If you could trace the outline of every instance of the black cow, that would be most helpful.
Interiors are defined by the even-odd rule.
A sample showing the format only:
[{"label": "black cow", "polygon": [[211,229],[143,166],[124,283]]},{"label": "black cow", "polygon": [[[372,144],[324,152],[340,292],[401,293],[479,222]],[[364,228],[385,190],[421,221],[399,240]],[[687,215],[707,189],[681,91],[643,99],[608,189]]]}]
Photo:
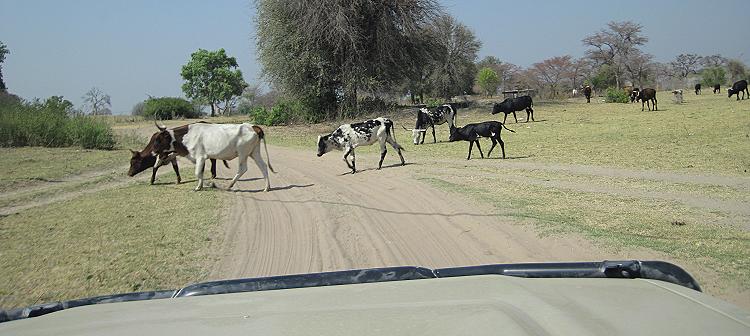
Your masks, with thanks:
[{"label": "black cow", "polygon": [[585,95],[588,104],[589,102],[590,104],[590,100],[592,93],[592,88],[588,85],[583,88],[584,97]]},{"label": "black cow", "polygon": [[499,113],[503,112],[505,114],[503,122],[504,124],[506,120],[509,113],[513,113],[515,121],[517,122],[516,111],[520,111],[525,109],[527,112],[527,117],[526,122],[528,122],[529,118],[534,122],[533,111],[533,102],[531,96],[522,96],[514,98],[506,98],[503,102],[494,104],[492,113],[493,115]]},{"label": "black cow", "polygon": [[502,158],[505,159],[504,143],[500,137],[502,128],[504,128],[511,132],[515,132],[513,130],[507,129],[503,123],[496,121],[487,121],[480,123],[468,124],[461,128],[451,127],[449,141],[453,142],[462,140],[470,142],[469,150],[467,160],[471,159],[471,151],[475,142],[482,158],[484,158],[478,139],[481,137],[489,137],[493,143],[488,154],[488,159],[490,156],[492,151],[498,142],[499,143],[502,151]]},{"label": "black cow", "polygon": [[426,108],[421,108],[418,112],[416,123],[414,129],[407,129],[402,126],[406,130],[412,131],[414,145],[423,144],[426,136],[426,131],[428,127],[432,128],[433,141],[436,143],[435,128],[436,125],[441,125],[445,123],[448,123],[450,127],[455,125],[457,106],[454,102],[437,107],[434,111],[431,111]]},{"label": "black cow", "polygon": [[[648,106],[649,111],[652,111],[651,107],[649,103],[653,104],[653,110],[656,111],[658,110],[657,103],[656,94],[656,90],[649,88],[645,88],[638,92],[636,100],[640,100],[642,103],[642,111],[644,111],[644,106]],[[636,93],[635,89],[632,93]]]},{"label": "black cow", "polygon": [[737,100],[740,100],[740,96],[739,93],[742,92],[742,98],[744,101],[745,97],[745,92],[749,93],[748,94],[749,99],[750,97],[750,91],[748,91],[748,82],[745,80],[742,80],[735,82],[731,88],[727,90],[728,94],[728,98],[735,94],[737,94]]},{"label": "black cow", "polygon": [[[386,142],[390,144],[393,148],[397,150],[401,161],[401,165],[405,165],[405,161],[401,152],[403,149],[395,140],[393,129],[393,122],[389,119],[384,117],[380,117],[375,119],[365,121],[360,123],[344,124],[328,135],[320,135],[318,138],[318,145],[317,156],[319,157],[335,149],[344,151],[343,159],[351,170],[352,174],[356,173],[355,158],[354,149],[359,146],[364,146],[371,145],[378,141],[381,151],[381,156],[377,170],[381,169],[384,158],[387,152],[386,146]],[[351,165],[348,160],[350,154],[352,157]]]},{"label": "black cow", "polygon": [[720,93],[720,84],[715,84],[713,87],[713,93],[715,94]]},{"label": "black cow", "polygon": [[700,95],[701,93],[701,89],[702,85],[700,83],[696,83],[698,84],[695,84],[694,88],[695,92],[696,95]]},{"label": "black cow", "polygon": [[630,102],[633,103],[637,100],[640,92],[639,88],[633,88],[631,92],[630,93]]}]

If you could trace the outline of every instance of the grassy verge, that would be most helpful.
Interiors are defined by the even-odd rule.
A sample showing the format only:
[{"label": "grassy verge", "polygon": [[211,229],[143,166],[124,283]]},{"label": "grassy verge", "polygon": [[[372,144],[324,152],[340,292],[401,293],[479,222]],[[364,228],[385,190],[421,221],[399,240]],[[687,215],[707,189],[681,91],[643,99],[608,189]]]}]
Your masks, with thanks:
[{"label": "grassy verge", "polygon": [[[190,192],[193,184],[149,186],[146,181],[134,185],[82,196],[75,199],[28,210],[18,214],[0,218],[0,292],[0,310],[45,302],[116,293],[175,288],[204,279],[212,261],[211,248],[220,237],[218,233],[219,214],[215,205],[220,203],[221,193],[210,189],[199,193]],[[156,206],[167,199],[168,206]],[[186,170],[184,176],[191,176]]]},{"label": "grassy verge", "polygon": [[75,148],[18,147],[20,148],[0,148],[0,166],[4,170],[0,178],[0,191],[12,190],[24,185],[28,185],[37,182],[53,181],[69,175],[74,175],[89,171],[119,167],[128,164],[129,152],[124,150],[87,150]]}]

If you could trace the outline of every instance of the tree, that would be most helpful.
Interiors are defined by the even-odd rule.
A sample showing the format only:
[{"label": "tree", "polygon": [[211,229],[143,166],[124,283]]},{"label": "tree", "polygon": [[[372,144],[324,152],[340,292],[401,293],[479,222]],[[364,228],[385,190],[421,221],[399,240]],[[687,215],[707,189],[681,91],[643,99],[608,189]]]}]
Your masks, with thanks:
[{"label": "tree", "polygon": [[534,63],[529,70],[537,77],[539,82],[549,87],[550,93],[550,97],[557,97],[560,85],[563,80],[568,77],[573,67],[573,65],[571,61],[572,57],[568,55],[564,56],[559,56],[544,60],[542,62]]},{"label": "tree", "polygon": [[318,111],[326,117],[345,117],[358,110],[358,96],[360,91],[375,92],[393,87],[404,82],[409,78],[418,78],[430,58],[429,40],[423,39],[424,26],[439,13],[436,0],[387,1],[367,0],[258,0],[256,22],[258,56],[265,76],[279,89],[304,103],[309,110]]},{"label": "tree", "polygon": [[72,102],[63,98],[63,96],[51,96],[45,100],[42,106],[49,111],[55,111],[65,115],[71,115],[75,114],[74,106]]},{"label": "tree", "polygon": [[182,98],[172,97],[161,97],[159,98],[151,97],[144,102],[143,112],[143,116],[149,118],[154,118],[162,120],[169,120],[179,118],[195,118],[200,116],[200,112],[188,101]]},{"label": "tree", "polygon": [[578,88],[585,82],[589,82],[590,85],[591,78],[595,75],[595,68],[593,63],[590,59],[584,58],[580,58],[578,59],[572,60],[570,70],[567,75],[570,82],[571,88]]},{"label": "tree", "polygon": [[466,26],[458,22],[451,16],[446,14],[437,18],[428,28],[435,39],[436,49],[432,51],[435,58],[432,68],[432,74],[429,80],[434,94],[447,100],[456,95],[471,92],[476,72],[475,62],[476,56],[481,44]]},{"label": "tree", "polygon": [[487,96],[492,97],[497,91],[498,86],[500,82],[499,76],[497,74],[494,70],[488,67],[486,67],[481,69],[477,75],[477,79],[476,80],[478,84],[482,89]]},{"label": "tree", "polygon": [[[242,74],[234,57],[229,57],[223,48],[216,51],[211,51],[200,49],[192,54],[189,62],[182,67],[181,75],[185,82],[181,88],[187,97],[211,106],[211,117],[216,116],[216,110],[229,109],[233,98],[241,94],[246,84],[243,79]],[[224,107],[219,106],[224,102]]]},{"label": "tree", "polygon": [[620,78],[624,71],[624,63],[629,61],[633,55],[637,55],[636,51],[638,47],[648,42],[648,38],[642,35],[642,25],[634,23],[630,21],[618,22],[608,22],[607,28],[586,37],[582,41],[584,45],[591,48],[586,52],[590,57],[601,64],[605,64],[609,65],[614,74],[616,86],[619,88],[621,83]]},{"label": "tree", "polygon": [[654,72],[655,70],[653,62],[652,63],[653,56],[636,49],[630,54],[628,58],[623,64],[627,74],[634,86],[643,87],[645,83]]},{"label": "tree", "polygon": [[0,42],[0,93],[7,93],[7,88],[3,79],[2,70],[2,63],[4,63],[7,54],[11,53],[10,52],[5,44],[1,41]]},{"label": "tree", "polygon": [[476,67],[480,69],[485,68],[489,68],[496,72],[498,76],[500,81],[499,86],[508,89],[514,86],[514,80],[516,75],[522,70],[517,66],[511,63],[501,61],[501,60],[493,56],[487,56],[477,63]]},{"label": "tree", "polygon": [[706,68],[701,72],[702,78],[702,83],[707,87],[713,87],[713,85],[718,84],[722,85],[726,83],[726,72],[723,67],[719,66],[712,67]]},{"label": "tree", "polygon": [[728,60],[724,57],[719,54],[715,54],[717,55],[706,56],[702,58],[702,64],[705,68],[716,67],[723,67],[727,65]]},{"label": "tree", "polygon": [[736,59],[732,59],[727,62],[727,67],[731,81],[736,81],[744,78],[746,74],[746,67],[742,61]]},{"label": "tree", "polygon": [[97,87],[94,87],[87,92],[86,92],[82,98],[84,103],[84,111],[88,111],[92,115],[111,115],[111,100],[110,96]]},{"label": "tree", "polygon": [[685,80],[689,75],[698,73],[698,66],[702,63],[702,57],[695,54],[679,54],[675,60],[669,63],[675,71],[675,75],[680,79]]}]

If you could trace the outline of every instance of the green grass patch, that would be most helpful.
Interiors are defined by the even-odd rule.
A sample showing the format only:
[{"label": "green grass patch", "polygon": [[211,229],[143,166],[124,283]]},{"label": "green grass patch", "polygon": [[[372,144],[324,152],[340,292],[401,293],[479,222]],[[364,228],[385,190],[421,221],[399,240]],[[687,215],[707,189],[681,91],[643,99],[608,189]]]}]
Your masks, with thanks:
[{"label": "green grass patch", "polygon": [[[442,189],[466,195],[494,205],[500,214],[518,218],[533,219],[537,230],[546,236],[570,232],[582,234],[603,247],[614,248],[643,247],[666,253],[675,257],[709,269],[719,275],[725,281],[738,284],[742,289],[750,288],[750,232],[725,225],[730,218],[722,212],[690,207],[675,201],[650,199],[545,187],[517,181],[511,177],[469,176],[448,174],[444,176],[431,175],[420,179]],[[711,290],[721,291],[721,285]]]},{"label": "green grass patch", "polygon": [[[177,288],[204,279],[211,264],[215,259],[210,249],[219,237],[219,213],[216,207],[221,196],[221,191],[209,189],[198,193],[190,192],[194,184],[149,186],[146,181],[137,184],[82,196],[75,199],[28,210],[18,214],[0,218],[0,309],[5,309],[52,301],[117,293]],[[168,206],[156,206],[167,199]]]},{"label": "green grass patch", "polygon": [[54,181],[69,175],[80,174],[87,171],[106,169],[112,169],[129,164],[130,152],[123,150],[88,150],[75,148],[18,147],[20,148],[0,148],[0,168],[4,171],[0,178],[0,191],[12,190],[22,186],[40,182]]}]

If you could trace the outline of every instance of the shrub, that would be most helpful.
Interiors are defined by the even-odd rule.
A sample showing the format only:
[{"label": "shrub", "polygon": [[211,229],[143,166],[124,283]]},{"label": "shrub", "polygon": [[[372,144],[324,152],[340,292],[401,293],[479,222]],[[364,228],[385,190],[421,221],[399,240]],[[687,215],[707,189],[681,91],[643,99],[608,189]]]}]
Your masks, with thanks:
[{"label": "shrub", "polygon": [[200,112],[188,101],[182,98],[170,97],[162,97],[160,98],[150,98],[145,101],[145,105],[143,109],[143,116],[146,118],[154,118],[162,120],[169,120],[177,118],[196,118],[200,116]]},{"label": "shrub", "polygon": [[32,146],[54,147],[79,146],[89,149],[113,149],[115,142],[111,128],[104,122],[87,116],[71,117],[68,113],[68,104],[59,104],[60,100],[52,97],[44,103],[36,102],[31,103],[19,102],[0,104],[0,146],[5,147]]},{"label": "shrub", "polygon": [[605,95],[606,99],[606,102],[611,103],[628,103],[630,100],[629,96],[624,90],[610,87],[606,91]]},{"label": "shrub", "polygon": [[312,113],[301,101],[295,100],[281,100],[269,109],[263,106],[256,106],[249,109],[249,116],[252,122],[263,125],[280,125],[303,121],[308,122],[319,122],[322,117],[318,114]]},{"label": "shrub", "polygon": [[712,68],[707,68],[702,71],[702,84],[708,88],[712,88],[716,84],[724,85],[726,82],[726,72],[723,67],[710,67]]}]

